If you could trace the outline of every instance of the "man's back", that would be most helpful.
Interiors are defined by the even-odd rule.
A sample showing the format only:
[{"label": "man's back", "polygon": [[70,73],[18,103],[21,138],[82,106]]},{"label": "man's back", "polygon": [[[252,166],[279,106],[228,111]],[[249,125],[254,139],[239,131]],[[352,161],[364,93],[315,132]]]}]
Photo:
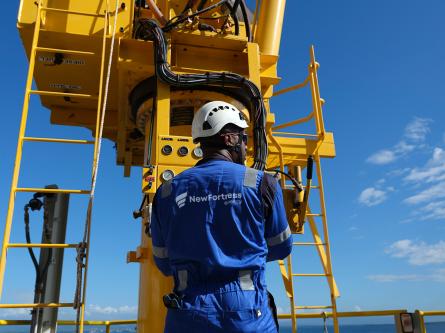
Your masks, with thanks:
[{"label": "man's back", "polygon": [[[275,324],[268,306],[268,298],[265,280],[265,264],[268,259],[273,260],[286,257],[290,253],[291,240],[283,206],[281,190],[275,179],[261,172],[235,163],[220,159],[208,159],[175,177],[171,182],[166,183],[158,190],[153,205],[153,212],[151,225],[154,257],[157,265],[167,275],[173,275],[175,282],[175,292],[178,297],[180,305],[178,309],[169,309],[166,324],[166,332],[179,332],[187,326],[189,332],[276,332]],[[263,192],[269,193],[266,197]]]},{"label": "man's back", "polygon": [[210,160],[186,171],[174,178],[172,182],[164,185],[160,192],[160,197],[156,197],[156,214],[160,223],[160,229],[169,253],[170,264],[174,267],[185,264],[195,266],[193,274],[198,274],[197,278],[206,279],[212,276],[219,277],[225,274],[232,275],[234,271],[242,269],[258,269],[266,263],[267,248],[264,236],[263,206],[259,192],[259,184],[262,177],[262,173],[235,163],[219,160]]}]

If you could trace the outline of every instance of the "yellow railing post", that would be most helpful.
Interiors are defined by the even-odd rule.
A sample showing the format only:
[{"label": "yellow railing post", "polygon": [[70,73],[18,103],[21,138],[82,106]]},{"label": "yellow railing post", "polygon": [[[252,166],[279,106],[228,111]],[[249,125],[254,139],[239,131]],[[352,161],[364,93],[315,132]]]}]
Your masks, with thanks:
[{"label": "yellow railing post", "polygon": [[32,44],[30,54],[30,60],[27,77],[24,100],[22,110],[22,115],[18,137],[17,150],[9,198],[7,215],[6,220],[3,240],[0,261],[0,299],[2,294],[5,270],[6,266],[6,259],[7,249],[10,237],[12,223],[15,203],[16,190],[20,169],[22,155],[23,139],[25,135],[29,106],[30,93],[32,86],[35,63],[35,55],[41,23],[41,9],[42,1],[39,0],[38,5],[36,19]]}]

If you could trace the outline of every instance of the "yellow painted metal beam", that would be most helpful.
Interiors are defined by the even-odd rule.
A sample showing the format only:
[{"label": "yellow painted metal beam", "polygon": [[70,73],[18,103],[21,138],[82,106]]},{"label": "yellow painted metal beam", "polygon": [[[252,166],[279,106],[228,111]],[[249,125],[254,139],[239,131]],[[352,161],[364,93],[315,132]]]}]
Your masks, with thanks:
[{"label": "yellow painted metal beam", "polygon": [[79,244],[57,244],[37,243],[27,244],[25,243],[11,243],[6,246],[9,248],[77,248]]},{"label": "yellow painted metal beam", "polygon": [[[341,318],[352,317],[362,317],[385,316],[391,316],[398,315],[402,313],[406,313],[407,312],[406,308],[401,310],[394,310],[372,311],[368,311],[346,312],[337,312],[337,317],[343,317]],[[325,312],[323,313],[300,313],[295,315],[295,318],[323,318],[324,316],[329,317],[333,316],[332,312]],[[292,319],[292,314],[278,314],[278,319]]]},{"label": "yellow painted metal beam", "polygon": [[66,308],[73,307],[73,303],[24,303],[22,304],[0,304],[0,309],[13,308],[58,308],[62,307]]},{"label": "yellow painted metal beam", "polygon": [[89,190],[66,189],[60,189],[40,188],[16,188],[15,191],[18,192],[46,193],[57,193],[78,194],[90,194],[91,191]]}]

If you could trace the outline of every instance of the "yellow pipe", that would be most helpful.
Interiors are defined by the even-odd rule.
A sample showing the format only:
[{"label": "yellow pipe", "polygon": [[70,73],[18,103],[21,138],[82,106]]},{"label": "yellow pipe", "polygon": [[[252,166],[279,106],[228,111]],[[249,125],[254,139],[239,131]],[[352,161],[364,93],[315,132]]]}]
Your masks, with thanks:
[{"label": "yellow pipe", "polygon": [[37,193],[35,192],[44,193],[58,193],[77,194],[90,194],[90,190],[85,190],[65,189],[60,189],[40,188],[16,188],[15,191],[18,192],[28,192]]},{"label": "yellow pipe", "polygon": [[285,93],[299,89],[307,85],[310,79],[309,75],[302,83],[298,84],[295,85],[287,88],[285,88],[276,92],[272,95],[273,97],[278,96]]},{"label": "yellow pipe", "polygon": [[420,315],[427,316],[445,316],[445,311],[420,311],[418,312],[422,314]]},{"label": "yellow pipe", "polygon": [[105,15],[103,14],[96,14],[87,12],[75,11],[62,9],[46,7],[42,7],[42,10],[49,12],[56,12],[60,13],[78,15],[82,16],[101,17],[105,17]]},{"label": "yellow pipe", "polygon": [[36,50],[40,52],[60,53],[68,54],[83,55],[90,55],[92,56],[96,54],[93,52],[85,51],[81,51],[65,49],[48,48],[44,47],[37,47]]},{"label": "yellow pipe", "polygon": [[4,276],[6,265],[7,246],[9,243],[14,211],[16,188],[18,184],[18,179],[20,171],[21,160],[22,156],[23,138],[25,135],[29,107],[30,91],[32,87],[33,77],[35,62],[35,55],[40,28],[41,19],[41,0],[39,0],[37,11],[35,27],[34,28],[34,37],[32,43],[30,54],[30,62],[27,75],[26,88],[22,111],[22,116],[20,126],[17,146],[17,150],[9,198],[7,215],[5,225],[0,261],[0,299],[2,294],[3,288]]},{"label": "yellow pipe", "polygon": [[0,309],[7,308],[51,308],[68,307],[72,307],[74,303],[31,303],[27,304],[0,304]]},{"label": "yellow pipe", "polygon": [[284,135],[288,136],[305,137],[316,137],[318,138],[319,136],[315,134],[307,134],[301,133],[283,132],[272,132],[273,135]]},{"label": "yellow pipe", "polygon": [[288,270],[289,282],[291,290],[290,305],[291,312],[292,318],[291,316],[292,326],[292,332],[296,332],[297,330],[296,312],[294,295],[293,280],[293,279],[291,275],[292,273],[292,255],[289,255],[287,258]]},{"label": "yellow pipe", "polygon": [[62,92],[51,91],[33,90],[29,90],[29,94],[32,94],[44,96],[54,96],[79,98],[96,99],[97,97],[98,96],[87,94],[72,93]]},{"label": "yellow pipe", "polygon": [[57,244],[35,243],[31,244],[19,243],[11,243],[7,245],[10,248],[75,248],[79,245],[77,244]]},{"label": "yellow pipe", "polygon": [[[138,322],[135,320],[116,320],[114,321],[84,321],[84,325],[89,326],[103,326],[108,325],[113,326],[122,325],[135,324]],[[0,325],[4,326],[13,325],[28,325],[32,322],[29,320],[0,320]],[[76,325],[76,322],[72,320],[59,320],[61,321],[57,321],[57,325],[64,326]]]},{"label": "yellow pipe", "polygon": [[308,121],[314,117],[314,112],[312,112],[307,116],[302,118],[289,122],[279,125],[272,127],[273,132],[274,131],[288,127],[300,124]]},{"label": "yellow pipe", "polygon": [[255,41],[259,46],[261,54],[278,56],[279,51],[281,36],[286,0],[267,0],[261,2],[258,25],[255,36]]},{"label": "yellow pipe", "polygon": [[[384,316],[390,316],[397,315],[401,313],[406,313],[408,310],[384,310],[382,311],[368,311],[346,312],[337,312],[337,317],[343,317],[341,318],[350,317],[361,317]],[[324,314],[320,313],[300,313],[295,315],[295,318],[301,318],[299,319],[308,318],[323,318],[323,315],[326,315],[326,317],[331,317],[333,316],[332,312],[325,312]],[[292,319],[292,314],[278,314],[278,319]]]},{"label": "yellow pipe", "polygon": [[84,144],[94,144],[94,141],[90,140],[76,140],[70,139],[54,138],[50,138],[32,137],[24,137],[23,139],[24,141],[39,142],[58,143],[65,143]]}]

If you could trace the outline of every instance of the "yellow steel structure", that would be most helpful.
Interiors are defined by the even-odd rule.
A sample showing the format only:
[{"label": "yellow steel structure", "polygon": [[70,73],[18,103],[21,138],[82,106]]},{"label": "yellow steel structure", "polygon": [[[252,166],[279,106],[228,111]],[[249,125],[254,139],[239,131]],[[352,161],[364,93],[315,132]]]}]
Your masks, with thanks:
[{"label": "yellow steel structure", "polygon": [[[174,89],[155,78],[154,42],[133,38],[135,24],[139,18],[156,18],[160,23],[178,16],[188,0],[167,0],[149,1],[151,7],[139,7],[137,1],[111,0],[40,0],[36,6],[33,0],[21,0],[17,26],[30,61],[14,171],[0,263],[0,292],[6,265],[7,248],[48,247],[48,244],[9,244],[9,238],[13,216],[15,193],[20,192],[66,193],[94,195],[93,189],[79,190],[62,189],[18,188],[18,181],[23,142],[42,142],[72,144],[94,144],[93,176],[97,168],[101,135],[114,141],[117,148],[117,163],[125,166],[124,173],[127,177],[132,166],[143,166],[142,189],[150,204],[156,190],[163,181],[163,172],[168,170],[176,174],[194,165],[200,156],[189,153],[196,148],[191,139],[190,123],[176,122],[177,111],[185,110],[192,115],[206,101],[216,99],[234,103],[247,115],[248,111],[241,101],[223,91],[189,90]],[[273,88],[280,80],[276,73],[285,4],[285,0],[257,1],[252,24],[248,26],[241,19],[237,35],[233,25],[228,24],[224,31],[199,31],[193,20],[166,34],[168,43],[167,58],[173,72],[180,74],[215,72],[230,72],[239,74],[256,84],[262,93],[267,111],[266,131],[269,148],[267,168],[291,172],[298,179],[310,155],[314,158],[318,184],[304,188],[307,196],[312,188],[319,192],[320,212],[313,214],[308,207],[299,213],[289,208],[288,218],[295,234],[302,233],[304,221],[308,221],[314,239],[314,243],[295,243],[296,246],[312,244],[316,248],[324,273],[295,273],[292,269],[292,256],[280,264],[284,286],[291,303],[290,317],[296,332],[296,319],[303,315],[299,309],[330,309],[336,333],[338,329],[336,301],[339,293],[333,276],[320,159],[335,157],[334,134],[325,131],[317,74],[318,65],[312,47],[310,54],[309,76],[302,84],[274,93]],[[150,216],[148,203],[141,227],[141,242],[136,251],[129,252],[127,261],[140,263],[139,308],[137,324],[139,333],[163,332],[165,309],[160,303],[163,295],[171,291],[172,280],[161,275],[153,262],[151,242],[144,232]],[[29,99],[33,94],[38,94],[43,105],[51,111],[51,123],[89,128],[92,132],[94,140],[25,137]],[[271,97],[306,86],[310,88],[312,99],[312,109],[308,116],[280,125],[275,125],[275,116],[270,110],[269,102]],[[330,292],[330,304],[321,306],[307,305],[296,305],[293,277],[326,276]],[[314,120],[316,133],[306,134],[280,130]],[[148,79],[141,92],[156,92],[156,97],[147,93],[143,103],[134,108],[131,99],[136,89]],[[113,53],[108,90],[108,97],[105,101],[105,57]],[[0,307],[61,307],[73,304],[5,304]],[[81,307],[80,330],[83,331],[86,282],[85,277]],[[205,19],[218,21],[222,11],[218,8],[206,14]],[[167,141],[175,153],[170,155],[163,154],[162,149]],[[76,248],[76,244],[51,244],[51,248]],[[248,164],[253,162],[253,146],[248,146]],[[315,221],[317,217],[321,218],[323,232],[321,236]],[[296,190],[281,179],[285,192]],[[182,146],[188,150],[186,155],[176,153]],[[206,5],[217,4],[217,0],[209,0]],[[248,39],[248,28],[253,32]],[[117,30],[111,24],[115,19]],[[36,89],[31,88],[34,78]]]},{"label": "yellow steel structure", "polygon": [[[104,85],[105,61],[107,53],[107,35],[109,31],[109,19],[108,2],[102,14],[75,11],[61,11],[57,8],[48,7],[48,1],[39,0],[37,3],[24,1],[21,3],[19,15],[19,24],[31,23],[33,33],[30,34],[31,25],[23,29],[25,44],[28,48],[29,66],[26,84],[16,156],[11,187],[0,260],[0,296],[3,289],[4,274],[6,267],[7,252],[8,248],[28,248],[32,247],[49,248],[79,248],[79,244],[9,244],[16,194],[18,192],[65,193],[92,195],[92,190],[51,189],[45,188],[22,188],[18,187],[23,145],[24,142],[38,142],[76,144],[93,144],[94,148],[92,172],[92,187],[93,189],[100,148],[100,132],[102,114]],[[97,76],[97,85],[95,94],[74,93],[67,91],[60,92],[43,87],[37,83],[38,89],[32,89],[33,79],[37,79],[39,70],[36,61],[38,54],[46,53],[78,55],[89,55],[94,53],[51,46],[42,47],[42,43],[48,42],[41,32],[47,30],[50,23],[49,17],[60,14],[67,15],[67,14],[75,16],[86,16],[95,20],[101,18],[102,27],[99,39],[100,43],[99,54],[100,64]],[[42,99],[47,98],[62,98],[67,101],[73,98],[86,98],[95,100],[96,106],[96,116],[94,141],[70,139],[26,137],[30,98],[32,94],[40,95]],[[89,232],[92,200],[90,196],[90,204],[86,224],[86,245],[85,269],[82,273],[83,278],[82,293],[77,305],[80,317],[80,332],[83,333],[83,326],[85,307],[87,267],[89,250]],[[36,303],[32,304],[0,304],[0,308],[48,308],[73,307],[74,303]],[[30,18],[29,14],[34,17],[33,21],[27,22]]]}]

